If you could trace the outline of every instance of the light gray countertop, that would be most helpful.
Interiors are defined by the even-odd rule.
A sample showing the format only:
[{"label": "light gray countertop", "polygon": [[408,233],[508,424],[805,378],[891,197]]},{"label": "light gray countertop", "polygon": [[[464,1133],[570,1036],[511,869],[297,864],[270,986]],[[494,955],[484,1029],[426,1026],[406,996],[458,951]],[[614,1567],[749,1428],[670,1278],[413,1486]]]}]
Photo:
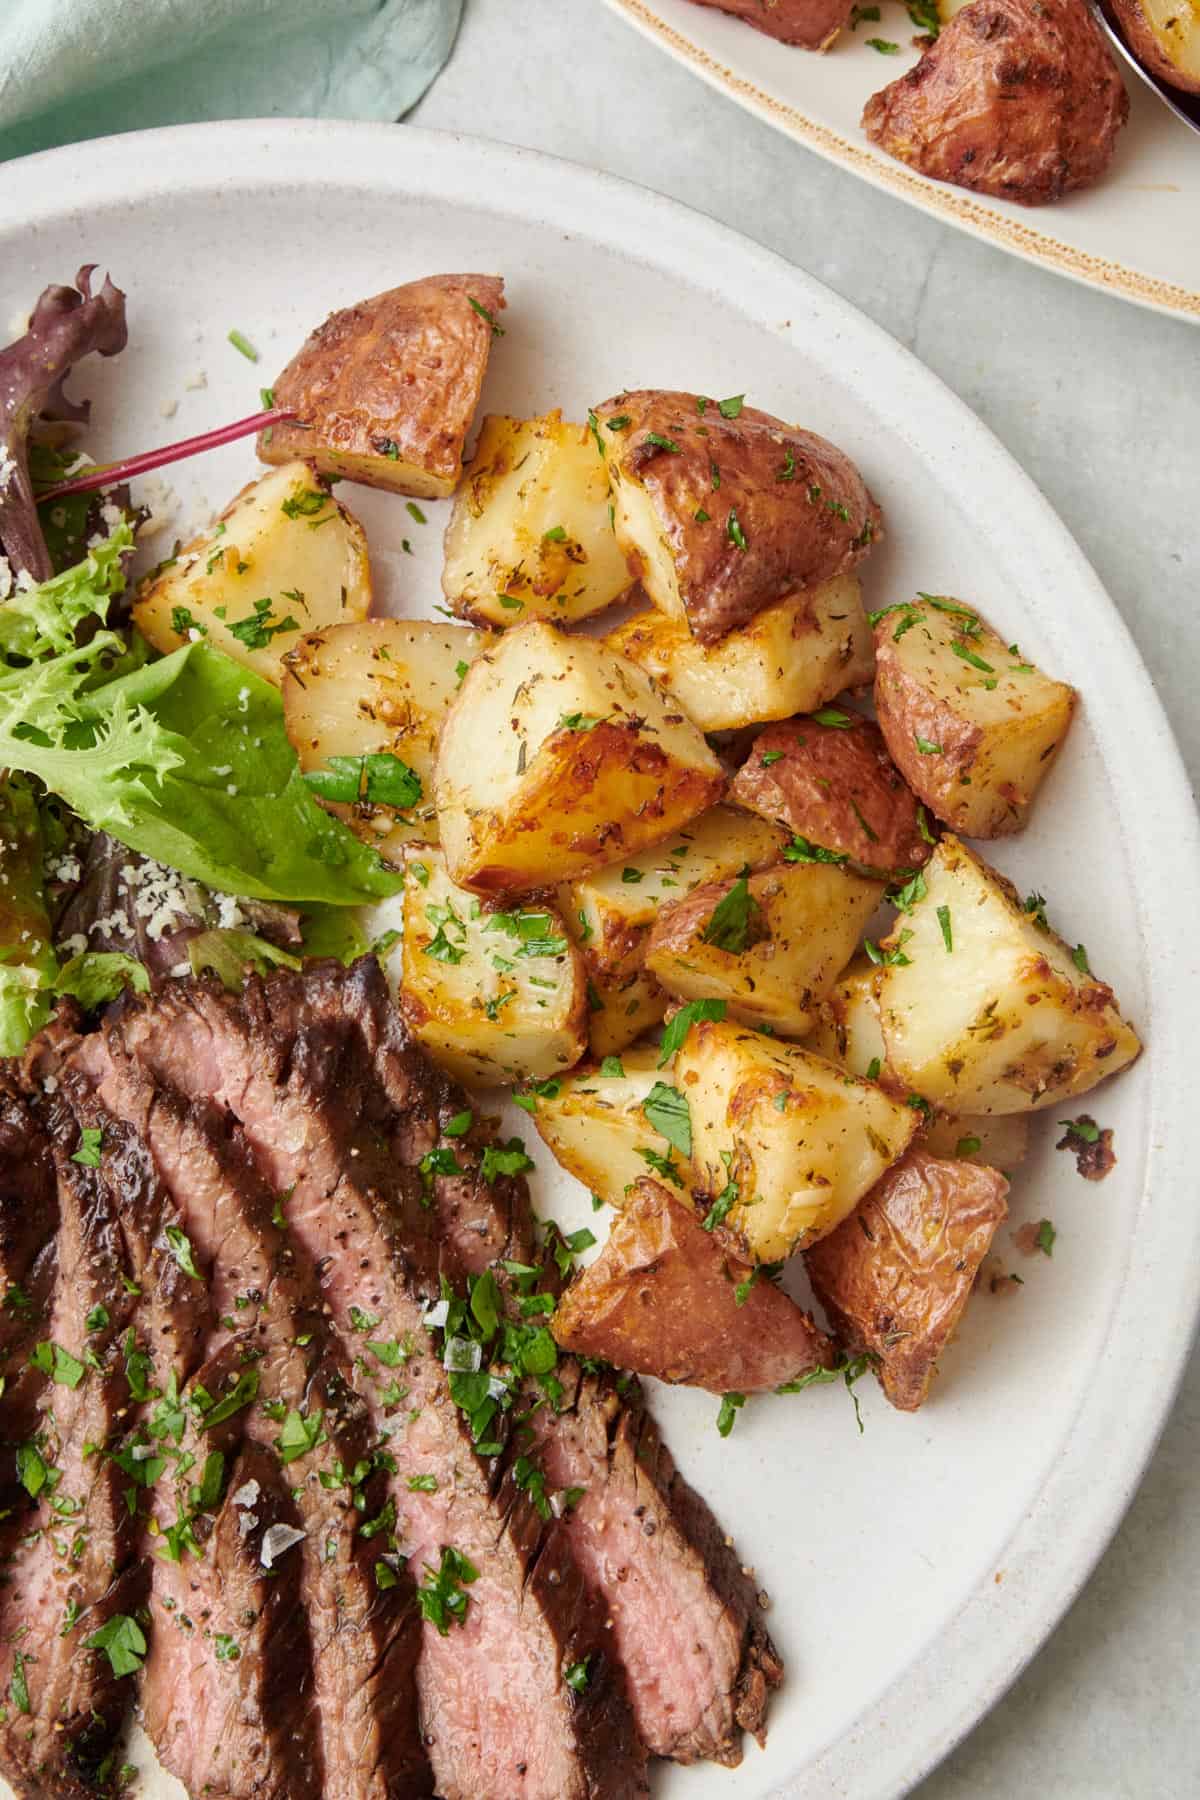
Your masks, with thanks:
[{"label": "light gray countertop", "polygon": [[[1200,710],[1194,699],[1200,651],[1200,331],[1051,275],[953,231],[793,145],[669,61],[594,0],[470,0],[454,58],[411,118],[429,127],[476,132],[608,170],[676,197],[769,246],[843,295],[915,352],[982,417],[1044,491],[1089,556],[1139,644],[1193,774],[1200,768]],[[918,1792],[920,1800],[1004,1800],[1027,1793],[1063,1800],[1181,1800],[1200,1793],[1200,1665],[1195,1600],[1200,1574],[1200,1368],[1194,1360],[1156,1457],[1117,1537],[1065,1621],[1001,1704]]]}]

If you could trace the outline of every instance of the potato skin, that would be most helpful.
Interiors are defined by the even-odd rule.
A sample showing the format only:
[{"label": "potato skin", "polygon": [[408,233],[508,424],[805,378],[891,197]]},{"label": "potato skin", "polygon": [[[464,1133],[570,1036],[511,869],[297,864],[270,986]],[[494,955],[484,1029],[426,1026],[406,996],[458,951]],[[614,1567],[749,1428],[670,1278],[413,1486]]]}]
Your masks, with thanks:
[{"label": "potato skin", "polygon": [[[596,408],[615,493],[625,481],[645,491],[674,564],[681,607],[697,640],[708,644],[796,590],[817,586],[851,570],[881,533],[881,514],[852,461],[827,440],[746,405],[735,418],[723,418],[716,403],[686,392],[644,390],[620,394]],[[634,564],[638,559],[622,536],[618,497],[618,540]],[[631,423],[610,433],[608,422],[622,417]],[[675,452],[650,441],[651,434],[679,447]],[[738,527],[746,548],[734,542]]]},{"label": "potato skin", "polygon": [[1007,1210],[1008,1181],[995,1169],[932,1156],[914,1147],[891,1169],[835,1231],[810,1249],[805,1258],[813,1288],[840,1346],[850,1354],[871,1353],[886,1398],[899,1410],[915,1411],[928,1395],[938,1358],[957,1328],[980,1265]]},{"label": "potato skin", "polygon": [[[1193,5],[1189,13],[1188,0],[1179,0],[1179,5],[1169,8],[1169,17],[1157,30],[1146,6],[1138,0],[1112,0],[1112,6],[1130,49],[1146,68],[1163,80],[1189,93],[1200,94],[1200,17]],[[1191,64],[1190,70],[1171,56],[1162,41],[1162,35],[1172,32],[1177,35],[1180,54]]]},{"label": "potato skin", "polygon": [[855,866],[879,874],[920,867],[928,859],[932,846],[922,838],[918,824],[918,802],[895,767],[878,726],[863,718],[846,727],[821,724],[810,718],[798,718],[767,727],[755,740],[751,752],[730,786],[730,799],[748,810],[777,821],[808,841],[848,858]]},{"label": "potato skin", "polygon": [[615,1220],[601,1256],[570,1285],[551,1322],[552,1333],[564,1350],[601,1358],[625,1370],[720,1393],[769,1391],[817,1367],[831,1367],[835,1358],[830,1341],[792,1299],[767,1279],[755,1278],[739,1308],[734,1287],[751,1279],[751,1268],[732,1259],[703,1227],[691,1205],[652,1180],[642,1179]]},{"label": "potato skin", "polygon": [[696,4],[712,7],[743,20],[761,32],[784,43],[816,51],[824,51],[848,23],[853,9],[853,0],[705,0],[695,0]]},{"label": "potato skin", "polygon": [[888,153],[931,178],[1025,205],[1043,204],[1099,181],[1110,165],[1118,132],[1128,119],[1129,102],[1114,58],[1084,0],[974,0],[955,14],[915,67],[868,100],[861,119],[868,137]]},{"label": "potato skin", "polygon": [[302,456],[326,474],[342,475],[369,485],[430,498],[447,497],[459,483],[463,445],[476,409],[492,341],[492,328],[470,303],[472,299],[495,317],[504,306],[503,281],[494,275],[434,275],[381,293],[333,314],[315,330],[273,385],[276,405],[295,408],[298,416],[258,436],[258,456],[271,464]]}]

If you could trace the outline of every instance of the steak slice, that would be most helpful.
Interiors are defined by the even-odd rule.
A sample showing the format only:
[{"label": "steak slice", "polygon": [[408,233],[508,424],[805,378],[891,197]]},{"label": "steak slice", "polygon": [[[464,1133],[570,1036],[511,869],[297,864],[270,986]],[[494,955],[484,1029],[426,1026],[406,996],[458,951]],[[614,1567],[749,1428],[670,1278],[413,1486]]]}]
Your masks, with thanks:
[{"label": "steak slice", "polygon": [[574,1558],[609,1610],[615,1646],[624,1665],[638,1729],[651,1754],[686,1763],[708,1758],[732,1767],[741,1762],[741,1732],[748,1731],[763,1743],[769,1692],[782,1682],[782,1664],[763,1625],[755,1587],[709,1507],[679,1474],[634,1381],[623,1381],[619,1394],[610,1377],[582,1376],[559,1416],[537,1415],[539,1451],[548,1487],[584,1490],[565,1516]]},{"label": "steak slice", "polygon": [[[415,1670],[422,1629],[407,1571],[382,1558],[388,1547],[358,1532],[362,1522],[383,1512],[387,1489],[368,1410],[351,1386],[351,1366],[329,1328],[313,1269],[290,1245],[285,1207],[254,1169],[236,1125],[201,1103],[189,1108],[175,1093],[159,1088],[143,1066],[123,1055],[117,1038],[88,1040],[76,1058],[104,1102],[138,1131],[162,1175],[219,1319],[217,1344],[236,1321],[257,1349],[258,1398],[244,1418],[243,1431],[287,1466],[304,1540],[305,1590],[313,1664],[312,1702],[320,1738],[326,1791],[346,1800],[419,1800],[434,1789],[417,1719]],[[372,1357],[371,1366],[384,1382],[386,1368]]]},{"label": "steak slice", "polygon": [[[460,1264],[440,1228],[432,1182],[403,1157],[404,1134],[415,1130],[414,1112],[431,1113],[421,1080],[466,1105],[413,1051],[407,1116],[398,1114],[378,1078],[363,1034],[335,1009],[307,1006],[308,977],[249,983],[242,1000],[203,984],[176,984],[154,1000],[119,1007],[108,1028],[126,1052],[192,1102],[210,1097],[239,1121],[253,1159],[270,1188],[285,1194],[291,1244],[316,1264],[332,1322],[345,1344],[353,1346],[363,1322],[404,1361],[407,1416],[390,1416],[378,1388],[365,1395],[396,1466],[390,1496],[395,1532],[422,1589],[427,1620],[418,1672],[422,1719],[439,1795],[446,1800],[614,1800],[645,1791],[642,1759],[617,1668],[605,1653],[604,1609],[584,1586],[559,1523],[541,1520],[529,1495],[475,1450],[467,1420],[450,1397],[445,1370],[431,1353],[424,1317]],[[362,964],[353,974],[322,969],[318,981],[367,985],[382,978]],[[595,1673],[582,1693],[565,1683],[564,1672],[584,1662]]]},{"label": "steak slice", "polygon": [[[177,1561],[156,1557],[152,1572],[150,1651],[142,1676],[143,1723],[164,1765],[195,1796],[218,1795],[229,1800],[321,1800],[324,1789],[308,1697],[312,1666],[302,1585],[303,1560],[297,1552],[298,1515],[276,1455],[250,1438],[238,1443],[236,1418],[227,1436],[208,1434],[192,1439],[205,1486],[225,1484],[224,1500],[192,1516],[191,1529],[198,1556],[181,1551]],[[211,1393],[227,1392],[240,1347],[235,1342],[201,1369],[203,1384]],[[211,1476],[214,1458],[225,1459]]]},{"label": "steak slice", "polygon": [[[32,1339],[21,1389],[38,1384],[33,1416],[21,1400],[16,1410],[30,1434],[14,1451],[22,1507],[7,1538],[0,1582],[0,1689],[9,1701],[0,1730],[0,1763],[20,1794],[72,1797],[113,1791],[111,1753],[132,1696],[130,1679],[93,1640],[136,1612],[144,1597],[145,1581],[136,1557],[137,1529],[122,1492],[125,1477],[104,1453],[129,1405],[129,1383],[120,1341],[133,1311],[122,1237],[104,1180],[90,1162],[103,1156],[102,1147],[82,1139],[71,1110],[58,1099],[46,1108],[57,1190],[53,1281]],[[35,1183],[45,1177],[36,1152]],[[13,1424],[6,1399],[6,1429]]]}]

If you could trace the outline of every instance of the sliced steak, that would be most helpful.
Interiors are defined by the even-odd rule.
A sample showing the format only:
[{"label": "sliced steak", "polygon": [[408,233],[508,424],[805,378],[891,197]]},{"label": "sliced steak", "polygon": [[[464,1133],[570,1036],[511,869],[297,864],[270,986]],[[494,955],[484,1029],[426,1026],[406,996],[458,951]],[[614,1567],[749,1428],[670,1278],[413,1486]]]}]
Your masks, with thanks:
[{"label": "sliced steak", "polygon": [[[440,1796],[452,1800],[616,1800],[645,1791],[643,1764],[619,1674],[606,1650],[603,1606],[583,1585],[560,1524],[542,1521],[529,1495],[495,1461],[476,1453],[467,1419],[450,1397],[445,1370],[431,1351],[424,1315],[462,1265],[440,1225],[434,1184],[408,1159],[422,1114],[430,1131],[430,1090],[458,1113],[467,1103],[412,1050],[405,1112],[399,1112],[376,1073],[366,1034],[332,1004],[307,1005],[311,977],[249,983],[241,1001],[207,985],[175,984],[154,1001],[124,1005],[108,1027],[124,1052],[193,1102],[210,1097],[239,1121],[255,1163],[271,1190],[284,1195],[291,1242],[320,1270],[323,1296],[342,1342],[353,1346],[362,1324],[402,1355],[407,1423],[400,1431],[375,1387],[366,1393],[377,1431],[391,1430],[387,1448],[397,1464],[391,1491],[396,1535],[422,1590],[427,1620],[418,1674],[423,1725]],[[366,963],[353,972],[325,969],[314,979],[352,994],[381,979]],[[579,1693],[563,1675],[583,1663],[595,1673]]]},{"label": "sliced steak", "polygon": [[[199,1102],[191,1108],[122,1052],[116,1037],[87,1041],[77,1059],[103,1101],[138,1131],[162,1175],[218,1319],[216,1344],[238,1327],[257,1351],[258,1396],[244,1418],[243,1431],[286,1465],[305,1539],[302,1552],[314,1675],[312,1692],[327,1792],[345,1800],[418,1800],[434,1791],[417,1717],[415,1671],[422,1630],[409,1575],[377,1535],[363,1536],[358,1527],[384,1510],[388,1483],[367,1407],[352,1388],[350,1363],[328,1325],[312,1265],[291,1246],[285,1203],[262,1181],[232,1120]],[[385,1391],[395,1382],[376,1354],[364,1352],[364,1374]]]},{"label": "sliced steak", "polygon": [[[191,1528],[197,1553],[182,1552],[177,1561],[156,1557],[152,1574],[150,1650],[142,1681],[143,1721],[163,1763],[194,1796],[219,1796],[226,1800],[321,1800],[324,1788],[308,1696],[312,1663],[302,1588],[303,1560],[296,1547],[301,1526],[277,1456],[249,1438],[237,1444],[235,1431],[232,1444],[208,1433],[195,1446],[199,1466],[208,1471],[212,1457],[227,1458],[211,1484],[225,1487],[214,1511],[194,1513]],[[227,1392],[232,1359],[222,1352],[223,1361],[202,1366],[203,1383],[212,1393]]]},{"label": "sliced steak", "polygon": [[782,1681],[782,1666],[764,1626],[753,1581],[743,1572],[733,1547],[704,1501],[679,1474],[633,1380],[618,1394],[610,1377],[583,1376],[558,1417],[537,1415],[539,1453],[549,1488],[584,1490],[565,1516],[574,1558],[609,1610],[615,1646],[625,1666],[638,1729],[652,1754],[687,1763],[708,1758],[733,1767],[741,1761],[741,1734],[746,1730],[763,1742],[768,1693]]},{"label": "sliced steak", "polygon": [[[119,1431],[129,1405],[129,1384],[120,1345],[133,1308],[123,1241],[105,1180],[91,1164],[103,1156],[102,1145],[82,1138],[70,1109],[58,1099],[45,1108],[57,1187],[53,1280],[28,1349],[16,1412],[30,1434],[14,1451],[22,1508],[6,1541],[0,1585],[0,1689],[9,1700],[0,1734],[0,1764],[20,1794],[71,1797],[113,1791],[111,1753],[132,1695],[128,1674],[92,1641],[138,1611],[146,1586],[137,1558],[137,1527],[123,1496],[124,1476],[103,1451]],[[24,1404],[36,1382],[36,1414]],[[32,1178],[42,1181],[39,1155]],[[6,1397],[5,1414],[9,1430],[13,1421]]]}]

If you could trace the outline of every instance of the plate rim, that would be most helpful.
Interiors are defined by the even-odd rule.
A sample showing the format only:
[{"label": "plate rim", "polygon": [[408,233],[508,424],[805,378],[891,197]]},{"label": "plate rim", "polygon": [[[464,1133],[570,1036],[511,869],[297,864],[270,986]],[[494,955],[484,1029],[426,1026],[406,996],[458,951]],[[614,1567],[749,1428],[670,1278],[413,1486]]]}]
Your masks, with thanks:
[{"label": "plate rim", "polygon": [[661,17],[652,0],[603,0],[614,13],[720,93],[802,145],[871,184],[986,243],[1101,292],[1112,294],[1164,315],[1200,324],[1200,292],[1076,249],[1025,220],[999,215],[969,194],[915,173],[901,163],[883,160],[728,67],[685,32]]},{"label": "plate rim", "polygon": [[[862,349],[861,365],[891,363],[889,394],[871,396],[874,412],[928,455],[936,438],[945,494],[977,513],[977,490],[1004,493],[1006,532],[1036,550],[1043,572],[1086,607],[1092,662],[1084,697],[1110,718],[1130,713],[1137,726],[1136,755],[1113,762],[1110,744],[1102,744],[1106,773],[1138,885],[1134,896],[1145,956],[1150,1070],[1145,1166],[1129,1255],[1090,1382],[1043,1482],[1005,1544],[1006,1583],[978,1580],[932,1642],[914,1655],[842,1738],[819,1749],[772,1791],[773,1800],[898,1800],[941,1761],[1003,1694],[1061,1619],[1116,1531],[1158,1441],[1184,1370],[1200,1311],[1200,1209],[1154,1210],[1153,1196],[1186,1188],[1188,1150],[1172,1142],[1169,1125],[1195,1103],[1186,1073],[1200,986],[1200,960],[1186,963],[1192,895],[1200,889],[1200,821],[1172,730],[1128,629],[1072,536],[1030,477],[969,407],[902,345],[831,289],[740,233],[634,182],[537,152],[473,136],[390,124],[271,119],[162,128],[62,147],[0,166],[0,234],[37,228],[100,205],[147,205],[157,196],[218,189],[347,188],[511,215],[681,277],[802,352],[815,327]],[[1182,947],[1169,965],[1144,949],[1162,942]],[[1135,1405],[1123,1405],[1132,1366],[1143,1374]],[[404,157],[369,153],[395,147],[395,132],[404,131]],[[1134,853],[1139,839],[1156,849],[1145,868]]]}]

